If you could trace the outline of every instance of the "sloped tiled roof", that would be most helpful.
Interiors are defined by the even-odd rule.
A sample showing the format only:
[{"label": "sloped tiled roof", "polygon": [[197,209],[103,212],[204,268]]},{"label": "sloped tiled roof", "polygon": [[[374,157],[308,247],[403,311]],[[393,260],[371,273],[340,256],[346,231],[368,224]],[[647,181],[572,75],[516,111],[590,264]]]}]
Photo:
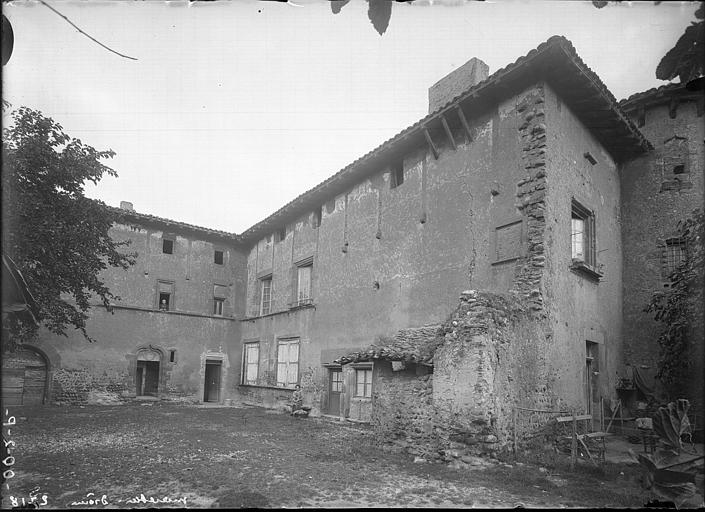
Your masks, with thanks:
[{"label": "sloped tiled roof", "polygon": [[444,340],[441,326],[437,324],[399,330],[392,338],[382,338],[375,344],[361,351],[351,353],[334,361],[338,364],[344,364],[369,361],[377,359],[392,361],[403,361],[408,363],[425,364],[431,364],[436,350]]},{"label": "sloped tiled roof", "polygon": [[201,236],[205,236],[218,238],[233,242],[239,242],[240,238],[237,234],[198,226],[165,218],[116,207],[105,206],[117,215],[121,222],[133,222],[160,226],[167,229],[172,229],[192,233]]},{"label": "sloped tiled roof", "polygon": [[687,100],[693,101],[702,100],[703,95],[703,91],[691,91],[687,89],[685,84],[679,83],[670,83],[635,94],[619,102],[620,108],[626,111],[630,111],[641,106],[651,106],[668,102],[676,95],[680,101]]},{"label": "sloped tiled roof", "polygon": [[385,168],[393,156],[397,156],[426,144],[424,129],[443,138],[442,116],[446,115],[449,120],[457,115],[452,111],[459,105],[467,112],[477,114],[538,81],[546,80],[618,162],[646,151],[652,146],[620,108],[615,98],[595,73],[581,60],[571,42],[562,36],[553,36],[527,54],[456,97],[446,104],[375,148],[318,185],[297,197],[274,213],[241,234],[243,241],[251,242],[297,217],[315,209],[361,180]]}]

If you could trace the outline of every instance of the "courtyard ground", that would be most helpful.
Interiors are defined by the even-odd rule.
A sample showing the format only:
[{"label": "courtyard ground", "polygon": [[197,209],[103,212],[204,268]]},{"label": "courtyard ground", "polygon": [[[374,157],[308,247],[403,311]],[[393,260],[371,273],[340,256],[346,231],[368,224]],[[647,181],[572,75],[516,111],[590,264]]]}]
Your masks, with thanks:
[{"label": "courtyard ground", "polygon": [[13,476],[2,485],[3,509],[29,501],[30,493],[43,508],[75,508],[218,507],[512,507],[641,507],[653,497],[639,486],[640,468],[633,464],[607,464],[601,469],[582,464],[575,471],[514,463],[497,463],[487,467],[452,469],[445,465],[416,462],[409,455],[384,453],[373,445],[371,433],[366,426],[313,418],[300,419],[256,407],[207,408],[151,403],[115,406],[16,408],[8,412],[18,420],[6,437],[15,442]]}]

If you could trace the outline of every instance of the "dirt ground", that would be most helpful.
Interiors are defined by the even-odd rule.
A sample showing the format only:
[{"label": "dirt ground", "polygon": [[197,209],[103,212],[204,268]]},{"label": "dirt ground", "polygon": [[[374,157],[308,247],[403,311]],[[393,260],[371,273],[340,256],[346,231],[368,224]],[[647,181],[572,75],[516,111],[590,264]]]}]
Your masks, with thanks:
[{"label": "dirt ground", "polygon": [[373,445],[370,431],[364,426],[313,418],[300,419],[260,408],[208,408],[150,403],[141,405],[68,407],[16,408],[9,413],[18,419],[8,438],[15,442],[13,475],[2,487],[3,509],[29,502],[31,494],[41,508],[256,507],[628,507],[642,506],[654,497],[639,486],[640,471],[638,465],[606,464],[601,470],[584,464],[574,471],[523,464],[498,462],[488,467],[453,469],[441,464],[414,462],[414,457],[383,452]]}]

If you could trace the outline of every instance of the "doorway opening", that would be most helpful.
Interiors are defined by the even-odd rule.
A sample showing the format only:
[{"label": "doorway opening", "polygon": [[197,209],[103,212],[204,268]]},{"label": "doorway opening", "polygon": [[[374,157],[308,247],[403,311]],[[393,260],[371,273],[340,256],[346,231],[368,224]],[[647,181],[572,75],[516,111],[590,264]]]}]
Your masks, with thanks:
[{"label": "doorway opening", "polygon": [[600,408],[595,406],[595,402],[599,402],[599,389],[598,385],[599,367],[599,359],[598,344],[590,341],[586,341],[586,358],[585,369],[584,394],[587,414],[594,414]]},{"label": "doorway opening", "polygon": [[204,392],[204,402],[220,402],[220,392],[222,361],[216,360],[206,360],[205,369]]},{"label": "doorway opening", "polygon": [[138,353],[136,368],[136,396],[150,396],[154,397],[158,396],[159,391],[160,369],[161,354],[155,350],[147,349],[142,349]]},{"label": "doorway opening", "polygon": [[341,396],[343,385],[343,375],[342,368],[329,368],[329,378],[328,401],[328,414],[339,416],[341,413]]}]

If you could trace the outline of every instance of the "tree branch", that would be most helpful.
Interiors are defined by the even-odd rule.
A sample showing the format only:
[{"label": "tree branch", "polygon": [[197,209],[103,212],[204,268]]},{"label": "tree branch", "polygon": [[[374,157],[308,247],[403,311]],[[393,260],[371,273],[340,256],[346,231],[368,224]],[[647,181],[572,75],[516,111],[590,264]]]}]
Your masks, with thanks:
[{"label": "tree branch", "polygon": [[102,47],[124,58],[134,60],[138,60],[137,58],[131,57],[118,52],[110,48],[88,34],[81,29],[72,22],[69,18],[58,11],[52,7],[43,0],[39,0],[39,2],[54,12],[72,26],[80,33],[87,37]]}]

